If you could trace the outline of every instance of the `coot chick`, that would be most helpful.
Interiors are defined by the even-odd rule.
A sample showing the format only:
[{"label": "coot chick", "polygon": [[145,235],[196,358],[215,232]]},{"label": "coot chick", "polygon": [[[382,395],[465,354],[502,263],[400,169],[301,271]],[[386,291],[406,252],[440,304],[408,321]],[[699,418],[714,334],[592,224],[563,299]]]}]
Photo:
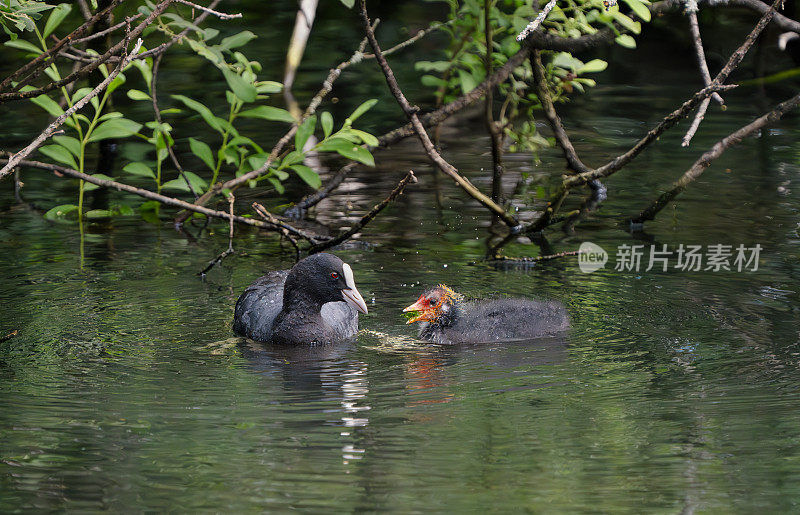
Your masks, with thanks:
[{"label": "coot chick", "polygon": [[406,323],[421,322],[419,334],[420,338],[436,343],[484,343],[502,341],[522,340],[554,335],[565,331],[569,326],[569,319],[564,305],[554,301],[535,301],[515,298],[486,301],[465,301],[463,296],[444,285],[438,285],[422,294],[416,302],[402,311],[407,312],[419,312]]},{"label": "coot chick", "polygon": [[367,313],[367,307],[355,284],[351,267],[336,256],[325,253],[318,253],[299,261],[290,270],[274,271],[258,279],[245,290],[236,302],[233,330],[236,334],[264,342],[289,344],[314,343],[328,343],[352,337],[358,330],[358,312]]}]

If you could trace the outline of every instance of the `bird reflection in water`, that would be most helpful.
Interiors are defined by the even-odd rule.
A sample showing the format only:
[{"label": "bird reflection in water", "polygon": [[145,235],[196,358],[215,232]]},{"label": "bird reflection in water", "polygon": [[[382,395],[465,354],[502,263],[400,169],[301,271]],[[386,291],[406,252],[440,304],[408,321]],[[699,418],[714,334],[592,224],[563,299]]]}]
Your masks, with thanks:
[{"label": "bird reflection in water", "polygon": [[359,435],[357,431],[370,423],[366,413],[372,408],[365,403],[369,390],[367,377],[368,373],[368,364],[352,357],[355,346],[351,340],[331,344],[308,346],[286,345],[269,345],[242,338],[238,347],[243,356],[248,359],[254,371],[271,375],[279,372],[284,382],[284,390],[292,393],[288,402],[297,403],[297,394],[301,394],[303,402],[321,402],[328,407],[334,398],[341,408],[323,410],[324,414],[340,412],[341,437],[346,440],[341,449],[343,463],[347,464],[352,460],[360,460],[366,451],[358,445]]}]

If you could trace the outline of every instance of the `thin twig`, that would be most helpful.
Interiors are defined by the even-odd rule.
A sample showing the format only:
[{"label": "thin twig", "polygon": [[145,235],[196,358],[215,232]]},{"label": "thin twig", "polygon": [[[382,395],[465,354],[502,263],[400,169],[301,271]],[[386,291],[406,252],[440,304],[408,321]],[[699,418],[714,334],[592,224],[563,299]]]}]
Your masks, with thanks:
[{"label": "thin twig", "polygon": [[141,47],[143,41],[140,38],[132,50],[118,66],[95,88],[88,94],[77,102],[70,108],[57,118],[36,138],[26,147],[12,156],[6,165],[0,171],[0,179],[12,172],[14,168],[17,164],[40,146],[45,140],[49,138],[58,127],[63,124],[67,118],[82,108],[93,98],[105,89],[116,77],[133,59]]},{"label": "thin twig", "polygon": [[267,210],[264,206],[257,202],[253,202],[252,207],[265,221],[274,227],[281,230],[286,235],[290,235],[292,234],[302,238],[313,244],[318,242],[325,241],[324,238],[310,234],[298,229],[279,219]]},{"label": "thin twig", "polygon": [[[688,14],[690,25],[690,29],[694,43],[697,60],[705,86],[710,85],[712,80],[707,64],[700,32],[696,11],[690,11]],[[717,93],[713,93],[711,98],[720,104],[724,106],[725,103],[723,98]]]},{"label": "thin twig", "polygon": [[293,219],[300,219],[304,217],[307,210],[329,196],[332,191],[337,188],[346,177],[349,172],[356,168],[359,163],[352,161],[339,169],[329,181],[319,190],[305,197],[283,213],[286,216]]},{"label": "thin twig", "polygon": [[[124,51],[127,38],[138,38],[145,28],[151,24],[170,4],[174,0],[162,0],[145,20],[134,28],[126,38],[120,41],[109,49],[95,61],[89,64],[77,71],[60,80],[51,82],[40,88],[24,92],[0,93],[0,103],[11,100],[18,100],[35,97],[61,87],[80,78],[87,76],[114,55]],[[57,44],[54,48],[58,47],[57,51],[61,48]]]},{"label": "thin twig", "polygon": [[708,97],[702,101],[690,126],[683,138],[681,145],[683,147],[688,147],[695,134],[704,118],[712,98]]},{"label": "thin twig", "polygon": [[85,37],[79,39],[75,39],[70,42],[69,45],[71,47],[99,38],[115,31],[121,28],[126,26],[129,22],[137,19],[143,16],[143,13],[138,13],[121,22],[101,31],[97,32]]},{"label": "thin twig", "polygon": [[242,13],[230,14],[219,12],[207,7],[202,6],[187,0],[175,0],[178,2],[189,6],[193,8],[213,15],[217,17],[222,20],[226,20],[238,18],[242,18]]},{"label": "thin twig", "polygon": [[538,50],[533,50],[531,57],[531,63],[538,96],[545,116],[563,153],[569,167],[576,172],[583,173],[591,170],[579,158],[575,149],[571,142],[555,109],[553,101],[546,83],[546,77],[544,67],[541,60],[541,52]]},{"label": "thin twig", "polygon": [[531,33],[535,31],[549,13],[554,7],[556,3],[556,0],[550,0],[546,5],[544,9],[539,13],[535,19],[528,24],[525,28],[517,37],[517,41],[521,41],[527,38]]},{"label": "thin twig", "polygon": [[231,193],[228,198],[229,204],[229,243],[228,248],[211,261],[209,263],[202,271],[197,274],[204,278],[205,278],[206,274],[215,266],[223,261],[226,257],[235,252],[232,245],[234,233],[234,210],[235,196]]},{"label": "thin twig", "polygon": [[786,101],[777,105],[774,109],[758,118],[749,124],[739,129],[716,143],[711,149],[706,152],[672,185],[670,189],[653,202],[631,221],[635,223],[642,223],[648,220],[653,220],[656,214],[660,211],[685,189],[692,182],[698,178],[713,161],[719,157],[730,147],[740,142],[746,137],[781,118],[787,112],[800,105],[800,93]]},{"label": "thin twig", "polygon": [[[743,43],[733,53],[724,67],[708,85],[720,84],[724,83],[728,76],[738,65],[744,57],[759,35],[775,15],[777,6],[783,2],[783,0],[775,0],[768,10],[764,13],[759,21],[745,39]],[[694,120],[682,141],[682,146],[687,147],[698,128],[704,117],[711,100],[705,99],[699,107]],[[700,52],[702,52],[702,44],[700,44]],[[696,36],[699,38],[699,28]],[[696,15],[694,19],[696,24]]]},{"label": "thin twig", "polygon": [[402,193],[408,183],[411,182],[416,183],[417,179],[412,170],[410,170],[392,191],[386,199],[376,205],[353,226],[347,231],[325,242],[312,246],[309,250],[309,254],[313,254],[335,246],[347,240],[360,231],[386,207],[391,202]]},{"label": "thin twig", "polygon": [[[295,250],[295,254],[296,260],[299,260],[300,252],[300,248],[296,239],[291,234],[288,229],[281,227],[281,222],[273,215],[262,205],[255,201],[252,205],[257,214],[258,214],[269,223],[273,224],[280,228],[281,235],[287,239],[291,243]],[[306,238],[310,243],[314,244],[314,240]],[[325,241],[320,239],[319,239],[316,241]]]},{"label": "thin twig", "polygon": [[388,86],[408,118],[409,118],[429,157],[445,174],[452,178],[472,197],[477,200],[506,223],[512,232],[521,229],[519,222],[490,198],[481,192],[468,180],[459,174],[457,169],[441,157],[434,147],[417,114],[419,110],[417,106],[412,107],[400,89],[394,75],[385,58],[375,37],[366,9],[366,0],[360,0],[359,4],[362,20],[368,39],[386,79]]},{"label": "thin twig", "polygon": [[[18,89],[25,85],[38,75],[37,70],[41,70],[51,62],[50,60],[60,51],[62,47],[82,34],[97,21],[109,13],[124,0],[113,0],[109,6],[97,13],[90,19],[62,39],[55,45],[5,78],[0,84],[0,91],[7,89],[15,80],[19,83],[14,87]],[[37,75],[29,75],[21,79],[24,74],[30,72]]]}]

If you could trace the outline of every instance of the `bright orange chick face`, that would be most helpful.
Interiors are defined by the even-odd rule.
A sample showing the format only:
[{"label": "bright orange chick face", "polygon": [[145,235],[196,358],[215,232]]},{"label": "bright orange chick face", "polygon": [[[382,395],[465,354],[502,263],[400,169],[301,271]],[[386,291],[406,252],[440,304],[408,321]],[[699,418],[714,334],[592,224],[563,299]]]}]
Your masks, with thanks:
[{"label": "bright orange chick face", "polygon": [[422,294],[415,303],[405,308],[402,312],[418,312],[416,316],[409,318],[406,323],[423,322],[435,323],[451,312],[453,304],[461,300],[462,296],[445,285],[441,284]]}]

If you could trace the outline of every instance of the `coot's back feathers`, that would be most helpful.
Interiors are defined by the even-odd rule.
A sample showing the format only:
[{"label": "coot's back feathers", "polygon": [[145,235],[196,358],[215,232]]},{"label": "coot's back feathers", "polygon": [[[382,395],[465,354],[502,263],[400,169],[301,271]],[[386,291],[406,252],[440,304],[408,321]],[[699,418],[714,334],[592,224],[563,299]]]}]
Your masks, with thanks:
[{"label": "coot's back feathers", "polygon": [[272,272],[256,280],[238,299],[235,310],[233,329],[237,334],[263,342],[296,344],[301,343],[327,343],[351,337],[358,331],[358,311],[367,313],[367,307],[355,286],[351,268],[335,256],[323,252],[301,260],[290,270]]}]

